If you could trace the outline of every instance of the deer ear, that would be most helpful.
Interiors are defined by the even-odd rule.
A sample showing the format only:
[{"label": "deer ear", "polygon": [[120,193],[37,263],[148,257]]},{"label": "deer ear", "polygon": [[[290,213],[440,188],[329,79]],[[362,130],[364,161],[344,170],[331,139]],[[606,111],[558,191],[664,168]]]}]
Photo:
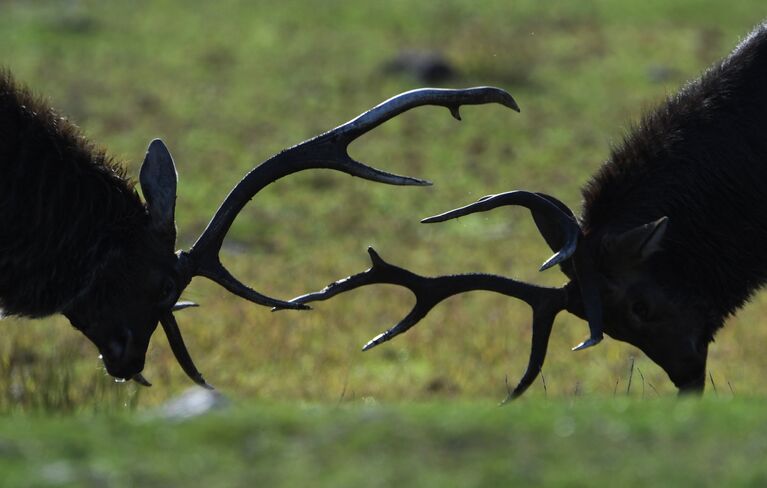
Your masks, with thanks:
[{"label": "deer ear", "polygon": [[657,220],[634,228],[617,235],[609,235],[604,238],[603,243],[603,250],[616,260],[635,264],[645,260],[662,248],[662,241],[668,226],[669,219],[665,216]]},{"label": "deer ear", "polygon": [[150,143],[143,163],[140,170],[140,184],[145,197],[153,228],[162,233],[171,236],[175,244],[175,208],[177,185],[177,173],[172,157],[164,143],[159,139],[155,139]]}]

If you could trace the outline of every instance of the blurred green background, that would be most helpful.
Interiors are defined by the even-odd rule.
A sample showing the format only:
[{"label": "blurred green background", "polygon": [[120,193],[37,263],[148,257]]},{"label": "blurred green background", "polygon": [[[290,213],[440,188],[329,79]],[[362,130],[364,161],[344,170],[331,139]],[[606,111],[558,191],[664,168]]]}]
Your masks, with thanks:
[{"label": "blurred green background", "polygon": [[[479,271],[506,275],[541,284],[560,285],[565,279],[558,271],[536,272],[549,253],[526,210],[504,209],[438,225],[419,225],[419,219],[470,202],[485,194],[520,189],[548,192],[578,210],[580,189],[638,117],[731,50],[767,13],[764,1],[719,2],[642,0],[611,2],[453,0],[436,2],[248,1],[0,1],[0,63],[79,126],[136,175],[148,141],[161,136],[172,150],[180,175],[178,206],[179,247],[189,247],[232,186],[251,168],[282,149],[334,127],[399,92],[428,84],[412,70],[393,70],[390,63],[406,52],[440,53],[455,72],[451,78],[428,83],[448,87],[495,85],[510,91],[523,109],[520,115],[499,106],[465,107],[459,124],[443,108],[423,107],[399,116],[352,145],[352,156],[382,169],[434,180],[433,188],[405,188],[380,185],[328,171],[303,172],[264,189],[239,216],[221,256],[233,272],[262,293],[288,299],[368,267],[366,247],[372,244],[386,260],[426,275]],[[178,315],[189,349],[208,381],[240,405],[287,405],[300,418],[306,406],[366,408],[370,403],[493,405],[522,374],[530,347],[529,311],[524,303],[487,293],[473,293],[448,299],[410,332],[371,352],[360,353],[361,344],[401,319],[414,303],[408,291],[390,286],[367,287],[316,305],[314,311],[270,313],[198,278],[184,295],[203,306]],[[28,415],[69,412],[121,415],[148,411],[190,386],[160,333],[150,345],[145,373],[155,387],[113,383],[99,362],[96,349],[60,316],[38,321],[3,319],[0,346],[0,411],[27,422]],[[588,334],[585,322],[563,315],[558,318],[543,375],[514,409],[537,409],[549,403],[565,411],[576,398],[591,397],[589,408],[600,409],[599,397],[609,405],[614,395],[640,401],[675,395],[667,376],[637,349],[610,339],[580,354],[568,351]],[[758,294],[718,336],[710,355],[709,401],[764,395],[766,295]],[[631,412],[671,410],[674,403],[647,401]],[[449,411],[471,417],[473,407],[451,406]],[[431,416],[405,411],[393,415]]]}]

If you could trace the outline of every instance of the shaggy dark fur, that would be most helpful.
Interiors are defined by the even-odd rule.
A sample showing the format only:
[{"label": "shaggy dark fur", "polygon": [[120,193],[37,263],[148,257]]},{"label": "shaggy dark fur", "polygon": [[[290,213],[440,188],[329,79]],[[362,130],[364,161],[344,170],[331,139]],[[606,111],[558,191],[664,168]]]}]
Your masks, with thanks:
[{"label": "shaggy dark fur", "polygon": [[14,83],[8,71],[0,71],[0,306],[5,314],[38,317],[62,311],[79,296],[88,291],[99,273],[116,260],[124,259],[141,237],[141,229],[147,218],[144,206],[120,167],[111,161],[104,152],[88,143],[76,127],[51,110],[48,105]]},{"label": "shaggy dark fur", "polygon": [[663,242],[663,251],[648,262],[651,272],[679,303],[697,302],[708,307],[707,335],[710,339],[727,316],[735,312],[767,278],[767,260],[763,257],[767,237],[767,25],[761,25],[720,63],[711,68],[698,80],[689,84],[642,120],[583,191],[582,226],[586,235],[617,233],[668,215],[670,224]]}]

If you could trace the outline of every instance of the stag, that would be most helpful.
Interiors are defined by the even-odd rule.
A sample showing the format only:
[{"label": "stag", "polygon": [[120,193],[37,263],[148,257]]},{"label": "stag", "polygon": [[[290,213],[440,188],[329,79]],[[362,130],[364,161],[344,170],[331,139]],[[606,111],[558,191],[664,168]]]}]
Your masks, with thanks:
[{"label": "stag", "polygon": [[183,291],[195,276],[206,277],[238,296],[260,305],[298,309],[309,308],[262,295],[239,281],[222,265],[219,255],[222,243],[236,216],[261,189],[282,177],[307,169],[331,169],[376,182],[394,185],[430,185],[429,181],[380,171],[350,158],[347,149],[351,142],[386,121],[414,107],[426,105],[444,106],[460,121],[459,107],[465,105],[497,103],[518,111],[514,98],[501,89],[481,87],[460,90],[422,89],[399,94],[341,126],[278,153],[252,170],[232,189],[190,250],[176,251],[175,209],[177,174],[174,162],[164,143],[156,138],[149,146],[138,177],[145,200],[143,203],[123,167],[86,140],[76,127],[55,113],[48,105],[14,82],[9,72],[0,72],[0,307],[4,314],[36,318],[61,313],[97,347],[108,373],[118,379],[150,385],[142,373],[149,341],[159,322],[182,369],[198,385],[209,387],[187,351],[173,312],[196,304],[179,300]]},{"label": "stag", "polygon": [[587,321],[590,331],[588,339],[572,349],[581,350],[599,343],[605,334],[636,346],[663,369],[680,392],[703,392],[708,349],[718,329],[767,281],[767,266],[763,249],[767,234],[767,88],[767,24],[759,26],[727,56],[648,114],[624,139],[583,189],[582,214],[577,218],[565,204],[550,195],[522,190],[487,196],[472,204],[422,220],[426,223],[440,222],[506,205],[528,208],[542,236],[555,254],[541,266],[541,271],[558,265],[569,280],[563,287],[541,287],[497,275],[471,274],[427,278],[384,262],[373,249],[368,249],[374,265],[368,270],[332,284],[321,291],[298,297],[291,302],[301,305],[370,284],[385,283],[404,286],[415,294],[417,301],[411,312],[398,324],[371,340],[363,349],[368,350],[410,329],[443,299],[470,290],[488,290],[521,299],[532,307],[532,344],[526,372],[506,400],[518,397],[533,383],[543,366],[553,322],[562,309]]}]

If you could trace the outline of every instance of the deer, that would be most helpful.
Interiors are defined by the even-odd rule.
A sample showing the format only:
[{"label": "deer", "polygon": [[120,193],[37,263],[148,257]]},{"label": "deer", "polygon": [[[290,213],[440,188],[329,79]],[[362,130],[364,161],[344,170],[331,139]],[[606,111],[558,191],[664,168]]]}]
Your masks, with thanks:
[{"label": "deer", "polygon": [[84,137],[80,130],[12,77],[8,69],[0,73],[0,308],[5,316],[40,318],[61,313],[97,347],[107,373],[119,381],[132,380],[144,386],[152,386],[142,373],[151,336],[160,323],[178,363],[189,378],[201,387],[212,388],[197,369],[185,344],[174,313],[197,305],[180,297],[195,276],[209,279],[233,294],[257,305],[295,309],[309,308],[261,294],[235,278],[220,261],[220,249],[236,216],[261,189],[281,178],[307,169],[328,169],[388,185],[421,186],[432,184],[427,180],[385,172],[350,158],[348,144],[390,119],[413,108],[426,105],[446,107],[460,121],[460,106],[495,103],[519,111],[516,101],[506,91],[492,87],[457,89],[422,88],[396,95],[346,123],[282,151],[253,168],[232,189],[189,250],[176,250],[175,208],[177,188],[177,168],[167,147],[160,138],[151,141],[138,174],[143,202],[132,179],[127,176],[125,167]]},{"label": "deer", "polygon": [[373,267],[290,301],[298,305],[326,299],[358,287],[381,283],[400,285],[415,294],[416,304],[404,319],[367,343],[362,350],[369,350],[409,330],[446,297],[475,290],[497,292],[526,302],[532,309],[532,339],[527,367],[516,387],[509,391],[503,403],[520,397],[537,378],[543,366],[555,317],[563,310],[588,322],[589,337],[572,350],[582,350],[599,344],[605,334],[636,347],[663,369],[680,393],[702,393],[705,386],[707,355],[715,334],[767,281],[767,262],[762,245],[767,236],[767,23],[759,25],[728,55],[645,115],[625,136],[582,189],[582,208],[579,217],[559,199],[541,192],[517,190],[486,196],[475,202],[422,220],[427,225],[505,206],[528,208],[544,241],[554,253],[541,267],[541,271],[557,266],[569,280],[562,287],[542,287],[499,275],[480,273],[425,277],[384,261],[374,249],[368,249]]}]

